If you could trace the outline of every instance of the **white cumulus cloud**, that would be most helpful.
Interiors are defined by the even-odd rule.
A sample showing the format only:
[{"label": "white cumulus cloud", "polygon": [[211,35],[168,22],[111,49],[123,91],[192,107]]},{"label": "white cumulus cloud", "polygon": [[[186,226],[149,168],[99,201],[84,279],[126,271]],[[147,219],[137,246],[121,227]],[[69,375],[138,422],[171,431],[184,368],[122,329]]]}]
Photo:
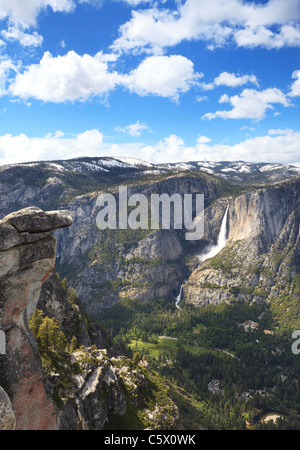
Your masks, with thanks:
[{"label": "white cumulus cloud", "polygon": [[172,98],[177,100],[180,94],[187,92],[202,74],[198,74],[194,72],[194,67],[193,62],[181,55],[172,55],[170,56],[151,56],[147,58],[134,70],[123,79],[123,84],[128,87],[132,91],[142,96],[151,95],[155,95]]},{"label": "white cumulus cloud", "polygon": [[300,29],[299,25],[295,24],[296,25],[283,25],[278,33],[271,30],[264,26],[252,27],[248,27],[244,29],[239,30],[235,32],[234,38],[238,46],[243,47],[254,48],[258,46],[264,47],[268,49],[279,49],[285,46],[294,47],[300,47]]},{"label": "white cumulus cloud", "polygon": [[122,133],[127,133],[131,136],[133,137],[137,137],[140,136],[142,131],[147,130],[148,130],[148,126],[144,123],[140,123],[138,120],[136,123],[132,124],[122,127],[121,126],[115,127],[115,130]]},{"label": "white cumulus cloud", "polygon": [[18,41],[22,47],[29,47],[34,46],[32,47],[40,46],[43,41],[43,37],[36,32],[30,33],[25,32],[23,26],[19,23],[10,23],[7,30],[2,30],[1,34],[4,39],[8,41],[13,40]]},{"label": "white cumulus cloud", "polygon": [[300,96],[300,70],[297,70],[293,72],[292,77],[292,78],[296,80],[293,83],[291,87],[291,92],[290,90],[289,94],[291,97],[295,97]]},{"label": "white cumulus cloud", "polygon": [[74,0],[0,0],[0,19],[10,18],[13,21],[21,23],[28,26],[36,26],[36,20],[39,13],[49,7],[55,12],[69,12],[73,11],[76,6]]},{"label": "white cumulus cloud", "polygon": [[279,130],[273,135],[259,136],[245,140],[235,145],[211,144],[210,138],[203,136],[199,136],[195,146],[186,146],[182,138],[176,135],[172,135],[160,141],[156,144],[139,149],[139,153],[143,155],[144,159],[156,163],[162,163],[186,161],[232,161],[241,160],[251,162],[267,162],[293,164],[298,165],[300,162],[299,150],[300,146],[300,131],[287,130]]},{"label": "white cumulus cloud", "polygon": [[10,91],[13,95],[24,99],[33,98],[48,102],[62,102],[80,100],[86,100],[92,96],[101,96],[114,89],[118,81],[118,75],[114,72],[109,71],[106,55],[98,52],[94,57],[86,54],[80,55],[73,51],[69,51],[66,55],[54,57],[48,52],[45,53],[39,64],[30,65],[24,73],[18,73],[14,81],[10,87]]},{"label": "white cumulus cloud", "polygon": [[205,114],[202,118],[210,120],[215,118],[232,119],[245,119],[262,120],[266,115],[267,109],[274,109],[273,104],[280,104],[286,107],[290,106],[290,102],[286,95],[280,90],[276,88],[269,88],[262,91],[258,91],[253,89],[244,89],[241,94],[229,97],[227,94],[222,95],[218,103],[228,103],[232,106],[232,110],[223,110]]},{"label": "white cumulus cloud", "polygon": [[15,136],[9,134],[0,136],[0,163],[3,164],[45,160],[64,159],[95,154],[102,149],[103,141],[103,134],[97,130],[88,130],[75,136],[67,137],[61,132],[57,132],[52,135],[50,134],[43,137],[28,137],[25,133]]},{"label": "white cumulus cloud", "polygon": [[47,102],[85,101],[94,96],[100,97],[107,94],[118,86],[124,87],[141,96],[154,95],[171,98],[178,101],[180,94],[187,92],[196,82],[201,75],[194,72],[193,63],[188,59],[180,55],[164,56],[151,56],[142,61],[139,66],[128,74],[122,74],[110,70],[109,63],[114,62],[117,58],[115,54],[105,54],[99,53],[93,56],[87,54],[79,55],[75,51],[70,51],[62,56],[53,57],[50,53],[46,52],[40,62],[27,67],[24,72],[18,74],[10,86],[10,93],[14,96],[24,99],[33,98]]},{"label": "white cumulus cloud", "polygon": [[0,96],[4,96],[7,92],[8,84],[8,78],[10,73],[13,72],[17,72],[18,70],[18,66],[9,58],[2,58],[4,59],[0,59]]},{"label": "white cumulus cloud", "polygon": [[47,102],[55,103],[80,100],[84,101],[94,96],[100,97],[110,92],[117,86],[125,87],[141,96],[150,95],[156,95],[177,100],[181,94],[187,92],[197,81],[201,74],[195,74],[193,62],[181,55],[163,56],[151,56],[142,61],[139,66],[128,74],[120,74],[109,69],[109,63],[115,61],[116,55],[98,53],[94,56],[88,55],[79,55],[73,51],[69,51],[66,55],[54,57],[47,51],[39,63],[31,65],[22,73],[18,73],[15,79],[10,86],[10,93],[14,96],[24,99],[33,98]]},{"label": "white cumulus cloud", "polygon": [[233,73],[226,72],[222,72],[219,76],[215,77],[214,81],[211,83],[201,83],[200,86],[205,90],[209,90],[214,89],[214,88],[219,86],[238,87],[248,83],[250,83],[254,84],[258,86],[258,82],[256,76],[254,75],[242,75],[240,76]]},{"label": "white cumulus cloud", "polygon": [[300,131],[287,130],[269,130],[268,135],[260,136],[245,140],[235,145],[212,144],[209,137],[200,135],[194,146],[186,146],[184,140],[179,136],[173,134],[151,145],[147,145],[137,142],[129,144],[125,143],[117,144],[104,141],[102,133],[98,130],[92,129],[76,135],[67,137],[61,131],[41,137],[29,137],[25,134],[0,136],[0,164],[7,164],[33,161],[65,159],[83,156],[119,156],[139,158],[154,163],[184,162],[191,161],[231,161],[242,160],[250,162],[275,162],[300,165],[299,149],[300,145]]},{"label": "white cumulus cloud", "polygon": [[[298,25],[295,21],[300,20],[299,0],[270,0],[264,4],[259,4],[242,0],[187,0],[183,3],[178,1],[178,9],[171,10],[166,8],[153,7],[145,10],[133,11],[131,19],[120,27],[119,36],[113,44],[113,48],[119,51],[137,49],[151,49],[157,52],[159,48],[163,48],[176,45],[185,40],[199,40],[206,41],[209,48],[222,46],[231,41],[235,42],[240,46],[253,47],[260,46],[268,48],[279,48],[283,46],[300,46]],[[272,27],[277,27],[277,32],[272,31]]]}]

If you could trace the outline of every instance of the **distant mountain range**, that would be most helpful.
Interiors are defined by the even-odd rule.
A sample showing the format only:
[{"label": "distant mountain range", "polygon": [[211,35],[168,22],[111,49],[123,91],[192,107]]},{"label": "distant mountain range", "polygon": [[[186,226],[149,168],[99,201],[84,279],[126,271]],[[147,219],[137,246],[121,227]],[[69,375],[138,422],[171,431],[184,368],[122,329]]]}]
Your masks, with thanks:
[{"label": "distant mountain range", "polygon": [[132,172],[135,176],[152,175],[158,175],[169,172],[202,171],[222,178],[230,182],[240,184],[262,184],[279,181],[295,176],[300,175],[300,167],[276,163],[259,163],[239,161],[221,161],[217,162],[209,161],[197,161],[157,164],[150,163],[139,159],[123,157],[81,157],[76,159],[39,162],[32,162],[0,166],[0,173],[7,172],[16,172],[21,168],[42,168],[58,174],[69,172],[70,173],[88,174],[110,176],[126,174],[127,175]]}]

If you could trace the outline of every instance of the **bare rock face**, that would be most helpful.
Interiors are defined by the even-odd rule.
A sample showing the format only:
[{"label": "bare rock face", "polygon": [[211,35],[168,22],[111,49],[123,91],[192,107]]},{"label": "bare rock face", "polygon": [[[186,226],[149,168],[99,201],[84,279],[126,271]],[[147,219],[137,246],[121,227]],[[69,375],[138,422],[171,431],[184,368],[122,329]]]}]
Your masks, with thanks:
[{"label": "bare rock face", "polygon": [[[280,183],[274,186],[252,191],[233,198],[225,199],[229,206],[228,223],[228,232],[226,246],[212,260],[207,260],[194,270],[184,288],[183,293],[186,302],[201,306],[235,300],[237,299],[264,303],[277,297],[281,286],[286,285],[288,277],[293,278],[297,273],[296,265],[299,257],[300,229],[300,183],[298,179],[287,183]],[[225,203],[223,199],[217,201],[205,211],[206,217],[204,243],[215,242],[220,229],[220,225],[224,211]]]},{"label": "bare rock face", "polygon": [[72,375],[72,385],[64,390],[63,395],[70,400],[60,410],[57,423],[59,430],[101,430],[108,420],[110,414],[115,414],[121,417],[127,412],[127,398],[120,385],[122,380],[117,370],[106,356],[106,350],[87,348],[78,350],[72,354],[72,363],[77,363],[80,367],[80,373]]},{"label": "bare rock face", "polygon": [[52,231],[56,229],[65,227],[71,225],[70,219],[70,215],[65,211],[53,211],[45,212],[37,207],[29,207],[21,210],[17,212],[12,213],[6,216],[3,221],[11,225],[16,228],[20,232],[30,232],[34,233]]},{"label": "bare rock face", "polygon": [[71,225],[73,218],[64,211],[45,212],[35,207],[29,207],[7,216],[0,222],[0,329],[6,333],[6,354],[1,356],[0,367],[0,384],[7,394],[11,401],[16,420],[16,429],[23,430],[36,429],[56,429],[56,423],[53,401],[47,395],[42,367],[35,340],[27,325],[36,307],[42,285],[52,272],[55,265],[56,241],[52,234],[52,230]]},{"label": "bare rock face", "polygon": [[176,260],[180,257],[182,257],[182,248],[178,236],[174,230],[159,230],[151,233],[146,237],[139,242],[137,248],[134,252],[135,255],[141,258],[159,259],[162,261],[171,261]]},{"label": "bare rock face", "polygon": [[[57,270],[61,277],[67,277],[70,284],[77,292],[86,311],[90,314],[98,314],[104,309],[111,307],[124,297],[129,297],[141,302],[150,302],[157,298],[175,294],[185,276],[186,269],[184,258],[184,253],[179,236],[178,230],[150,230],[147,235],[141,234],[136,230],[126,230],[126,233],[101,233],[96,224],[96,218],[99,211],[97,204],[97,192],[75,198],[68,206],[74,219],[74,226],[56,231],[57,243]],[[171,197],[174,193],[183,194],[204,194],[207,205],[218,197],[222,188],[222,183],[218,180],[202,173],[199,178],[192,176],[183,176],[179,174],[159,181],[154,180],[141,184],[128,186],[128,196],[139,194],[145,195],[150,203],[152,194],[166,194]],[[119,192],[117,188],[110,192],[115,196],[117,203]],[[171,208],[170,221],[173,227],[173,209]],[[198,240],[195,245],[199,245]]]},{"label": "bare rock face", "polygon": [[0,430],[15,430],[16,425],[16,421],[14,411],[13,411],[11,402],[8,396],[4,390],[0,387]]},{"label": "bare rock face", "polygon": [[86,321],[79,306],[79,298],[68,300],[68,290],[62,286],[56,273],[54,272],[43,284],[37,307],[37,309],[42,311],[47,317],[54,318],[58,321],[62,331],[65,335],[69,343],[74,335],[76,338],[78,347],[82,346],[91,347],[94,345],[98,348],[105,348],[107,343],[106,340],[106,334],[94,323],[90,321]]}]

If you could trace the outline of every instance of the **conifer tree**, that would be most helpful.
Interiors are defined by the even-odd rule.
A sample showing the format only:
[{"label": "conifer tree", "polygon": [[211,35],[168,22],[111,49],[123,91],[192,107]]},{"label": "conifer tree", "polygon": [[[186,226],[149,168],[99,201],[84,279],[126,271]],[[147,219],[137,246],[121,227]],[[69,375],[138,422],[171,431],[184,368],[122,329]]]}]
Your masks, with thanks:
[{"label": "conifer tree", "polygon": [[77,346],[77,339],[73,334],[70,344],[69,352],[70,350],[71,354],[73,352],[75,352],[78,347]]},{"label": "conifer tree", "polygon": [[39,329],[45,317],[44,313],[40,310],[36,309],[33,314],[31,319],[29,323],[29,327],[35,336],[37,336]]},{"label": "conifer tree", "polygon": [[39,328],[39,330],[37,334],[37,340],[38,340],[41,347],[42,348],[47,351],[51,348],[57,349],[56,348],[58,342],[59,330],[59,325],[56,319],[54,318],[52,319],[48,317],[45,317],[42,323]]}]

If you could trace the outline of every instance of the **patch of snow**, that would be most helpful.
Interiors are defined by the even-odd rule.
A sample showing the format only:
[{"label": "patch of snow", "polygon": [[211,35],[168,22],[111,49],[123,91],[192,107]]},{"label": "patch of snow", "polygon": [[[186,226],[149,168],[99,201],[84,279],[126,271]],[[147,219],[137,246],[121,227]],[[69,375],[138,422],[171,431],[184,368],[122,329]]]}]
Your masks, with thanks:
[{"label": "patch of snow", "polygon": [[[38,162],[33,162],[35,163],[30,163],[16,164],[21,166],[23,166],[21,165],[29,167],[33,167],[39,164]],[[12,164],[11,166],[13,166]]]},{"label": "patch of snow", "polygon": [[98,165],[97,165],[83,161],[79,161],[81,162],[72,162],[71,164],[74,168],[80,172],[81,172],[83,168],[95,172],[108,172],[110,171],[106,169]]},{"label": "patch of snow", "polygon": [[210,174],[214,174],[215,173],[214,170],[213,170],[209,168],[204,167],[200,167],[201,170]]},{"label": "patch of snow", "polygon": [[179,169],[188,170],[193,169],[194,166],[190,164],[186,163],[177,163],[176,162],[175,167]]},{"label": "patch of snow", "polygon": [[146,161],[135,158],[127,157],[117,157],[114,159],[120,161],[130,166],[135,167],[139,166],[143,166],[151,168],[154,167],[154,164],[152,164]]},{"label": "patch of snow", "polygon": [[212,168],[215,168],[221,164],[222,163],[216,162],[210,162],[207,161],[203,162],[198,162],[197,164],[200,166]]},{"label": "patch of snow", "polygon": [[225,168],[221,169],[221,172],[234,172],[238,171],[232,168],[226,167],[228,168]]},{"label": "patch of snow", "polygon": [[240,165],[238,168],[238,171],[244,173],[250,173],[254,170],[252,169],[250,169],[252,168],[248,166],[243,164],[244,165]]},{"label": "patch of snow", "polygon": [[159,175],[163,173],[166,173],[166,171],[162,170],[158,170],[152,169],[154,170],[149,170],[143,171],[143,174],[148,175]]},{"label": "patch of snow", "polygon": [[284,171],[292,171],[296,173],[300,173],[300,167],[275,163],[276,164],[268,164],[264,165],[258,169],[262,172],[265,172],[277,170]]},{"label": "patch of snow", "polygon": [[285,167],[278,164],[267,164],[263,166],[259,169],[262,172],[272,171],[278,169],[283,168]]},{"label": "patch of snow", "polygon": [[49,163],[49,165],[55,168],[60,171],[64,171],[66,170],[65,167],[62,166],[62,165],[55,163],[51,163],[53,162]]},{"label": "patch of snow", "polygon": [[101,163],[104,166],[109,168],[113,168],[117,167],[122,168],[128,168],[132,167],[132,165],[121,161],[117,159],[110,159],[108,160],[102,160]]}]

